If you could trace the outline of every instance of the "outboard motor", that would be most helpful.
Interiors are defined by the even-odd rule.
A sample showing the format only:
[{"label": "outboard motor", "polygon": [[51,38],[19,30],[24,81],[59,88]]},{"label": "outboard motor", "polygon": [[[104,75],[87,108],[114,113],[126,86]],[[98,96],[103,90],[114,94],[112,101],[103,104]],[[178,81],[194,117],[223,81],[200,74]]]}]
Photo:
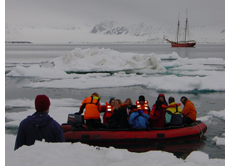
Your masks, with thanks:
[{"label": "outboard motor", "polygon": [[83,115],[75,114],[69,114],[68,117],[67,124],[71,125],[72,126],[77,126],[85,124],[84,123],[84,116]]}]

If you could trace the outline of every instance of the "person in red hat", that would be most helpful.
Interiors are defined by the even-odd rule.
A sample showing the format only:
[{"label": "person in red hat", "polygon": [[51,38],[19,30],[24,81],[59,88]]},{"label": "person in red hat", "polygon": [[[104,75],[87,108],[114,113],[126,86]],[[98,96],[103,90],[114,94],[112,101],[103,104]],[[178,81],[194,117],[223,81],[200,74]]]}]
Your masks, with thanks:
[{"label": "person in red hat", "polygon": [[14,149],[15,150],[24,145],[32,145],[34,144],[36,140],[42,141],[43,139],[47,142],[63,142],[65,141],[63,131],[61,127],[58,122],[56,122],[53,118],[48,115],[49,112],[50,102],[49,98],[45,95],[37,95],[35,99],[35,107],[36,111],[33,115],[29,116],[22,121],[19,126]]},{"label": "person in red hat", "polygon": [[150,118],[150,126],[153,127],[157,127],[161,128],[165,126],[165,112],[168,105],[168,104],[165,99],[165,95],[163,94],[159,94],[155,103],[152,107],[152,109],[149,116]]}]

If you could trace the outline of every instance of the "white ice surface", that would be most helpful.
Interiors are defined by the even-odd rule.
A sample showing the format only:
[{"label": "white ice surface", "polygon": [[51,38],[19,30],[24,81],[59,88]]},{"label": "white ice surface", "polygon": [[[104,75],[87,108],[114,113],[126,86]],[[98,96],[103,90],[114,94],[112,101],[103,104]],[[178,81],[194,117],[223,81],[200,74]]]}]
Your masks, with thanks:
[{"label": "white ice surface", "polygon": [[[64,88],[85,89],[107,87],[117,87],[141,85],[147,88],[164,91],[173,92],[187,92],[195,90],[202,91],[225,91],[225,70],[224,72],[225,61],[220,58],[204,58],[194,59],[182,58],[177,55],[177,53],[158,55],[153,53],[149,54],[122,53],[109,49],[90,48],[84,49],[77,48],[69,52],[48,62],[48,64],[38,65],[32,65],[28,67],[17,66],[6,75],[9,77],[36,77],[42,80],[26,84],[24,87],[37,88]],[[162,60],[163,58],[176,59],[170,61],[166,60]],[[110,73],[115,73],[112,75],[108,74]]]}]

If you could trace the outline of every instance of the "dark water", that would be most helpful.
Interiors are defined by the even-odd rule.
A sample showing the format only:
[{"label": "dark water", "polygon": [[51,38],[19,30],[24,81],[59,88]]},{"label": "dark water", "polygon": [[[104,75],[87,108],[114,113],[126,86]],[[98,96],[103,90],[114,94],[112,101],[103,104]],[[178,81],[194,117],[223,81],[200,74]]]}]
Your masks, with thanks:
[{"label": "dark water", "polygon": [[[181,57],[196,58],[206,58],[213,57],[225,59],[225,49],[224,45],[199,45],[197,44],[195,48],[172,48],[168,45],[129,44],[104,44],[98,45],[99,44],[62,45],[44,45],[22,44],[6,44],[5,51],[5,68],[6,72],[12,69],[16,64],[20,64],[27,66],[40,63],[42,61],[47,61],[62,55],[67,51],[71,51],[75,48],[90,48],[95,47],[108,49],[109,48],[121,52],[132,52],[144,54],[156,53],[157,54],[170,54],[176,51]],[[162,92],[158,92],[154,90],[145,88],[140,86],[124,87],[111,88],[89,89],[84,90],[72,89],[50,89],[40,88],[36,89],[30,88],[23,88],[23,85],[38,80],[38,78],[5,77],[5,100],[23,98],[34,99],[37,94],[43,93],[53,99],[68,98],[72,98],[81,100],[85,97],[90,95],[92,92],[96,91],[102,96],[102,102],[108,101],[110,97],[115,97],[121,99],[123,102],[128,96],[134,101],[136,101],[139,95],[143,94],[149,102],[150,106],[154,104],[158,94]],[[205,135],[205,139],[195,142],[181,142],[166,144],[158,144],[138,146],[134,145],[135,146],[126,147],[129,151],[144,152],[150,150],[162,150],[174,153],[177,157],[185,158],[192,150],[199,150],[209,154],[209,158],[225,158],[225,146],[216,146],[214,142],[210,141],[216,136],[220,137],[222,133],[225,133],[225,121],[219,118],[213,117],[210,122],[206,122],[208,129]],[[198,113],[197,117],[202,117],[207,116],[207,113],[211,110],[219,111],[225,108],[225,92],[203,93],[187,93],[183,94],[179,93],[171,93],[163,92],[166,97],[172,96],[175,97],[176,101],[179,101],[180,97],[184,95],[194,102]],[[15,134],[18,128],[7,128],[5,132]],[[19,111],[26,110],[26,108],[15,108],[9,111]]]}]

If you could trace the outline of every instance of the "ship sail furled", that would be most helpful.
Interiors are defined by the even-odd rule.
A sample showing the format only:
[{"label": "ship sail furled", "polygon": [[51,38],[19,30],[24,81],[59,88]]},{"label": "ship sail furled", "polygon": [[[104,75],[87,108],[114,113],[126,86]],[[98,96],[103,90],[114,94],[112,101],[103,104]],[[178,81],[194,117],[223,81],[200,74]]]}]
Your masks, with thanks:
[{"label": "ship sail furled", "polygon": [[196,45],[196,41],[195,40],[191,40],[187,41],[188,25],[188,15],[187,17],[188,10],[186,10],[186,15],[185,28],[185,32],[184,41],[179,41],[180,24],[180,12],[178,16],[178,22],[177,29],[176,40],[178,41],[172,41],[168,39],[167,39],[164,37],[165,40],[169,42],[170,42],[172,47],[194,47]]}]

